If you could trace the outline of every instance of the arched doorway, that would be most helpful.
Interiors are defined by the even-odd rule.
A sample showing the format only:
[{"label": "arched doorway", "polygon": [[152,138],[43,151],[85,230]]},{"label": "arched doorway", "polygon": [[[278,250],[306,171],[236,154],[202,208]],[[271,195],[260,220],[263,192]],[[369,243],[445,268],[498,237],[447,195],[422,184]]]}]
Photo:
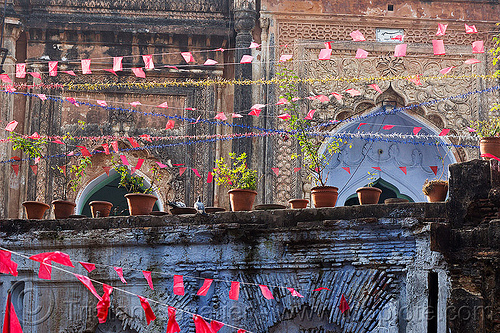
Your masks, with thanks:
[{"label": "arched doorway", "polygon": [[[349,144],[343,145],[340,152],[333,155],[327,168],[325,174],[329,174],[328,185],[339,187],[338,205],[352,204],[356,189],[376,180],[385,193],[382,198],[395,197],[405,198],[415,202],[427,201],[421,189],[426,179],[433,179],[440,176],[447,180],[448,165],[456,162],[454,155],[449,149],[437,144],[444,142],[441,138],[436,138],[424,140],[398,140],[398,138],[376,138],[368,139],[356,136],[348,140]],[[380,112],[390,110],[391,106],[380,106],[368,113],[368,117],[359,122],[350,122],[345,125],[335,129],[332,134],[378,133],[387,134],[396,133],[413,135],[415,127],[421,128],[418,135],[438,135],[440,130],[404,112]]]},{"label": "arched doorway", "polygon": [[[129,215],[127,202],[124,196],[128,192],[122,187],[118,187],[119,179],[119,174],[113,169],[109,172],[109,176],[105,173],[94,179],[84,188],[78,194],[76,202],[76,213],[82,215],[91,216],[89,204],[92,201],[108,201],[114,204],[113,206],[111,215]],[[159,198],[156,202],[153,211],[163,210],[163,204],[157,192],[151,193]],[[137,170],[134,174],[144,177],[146,186],[150,186],[150,181],[144,174]]]}]

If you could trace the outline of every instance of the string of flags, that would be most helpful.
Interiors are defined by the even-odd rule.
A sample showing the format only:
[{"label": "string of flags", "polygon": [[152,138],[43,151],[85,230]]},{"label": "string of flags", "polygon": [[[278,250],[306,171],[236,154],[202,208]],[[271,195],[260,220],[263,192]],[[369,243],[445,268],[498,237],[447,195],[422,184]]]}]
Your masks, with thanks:
[{"label": "string of flags", "polygon": [[[167,333],[180,333],[180,327],[175,318],[176,310],[193,315],[196,333],[210,333],[217,332],[224,326],[235,329],[238,333],[251,332],[235,326],[224,323],[181,309],[172,307],[155,300],[141,296],[117,287],[113,287],[104,283],[53,265],[54,262],[67,267],[75,267],[71,261],[69,255],[58,251],[41,253],[29,257],[0,247],[0,273],[18,276],[18,264],[12,260],[12,254],[41,263],[38,274],[39,279],[51,280],[52,267],[64,273],[71,274],[87,288],[98,300],[96,307],[99,324],[106,322],[111,301],[110,295],[114,289],[138,297],[148,325],[157,318],[151,306],[149,301],[168,307]],[[229,298],[234,301],[239,300],[240,287],[242,284],[257,285],[263,297],[268,300],[275,299],[268,285],[231,281],[231,286],[229,292]],[[20,324],[11,303],[9,294],[8,298],[4,329],[8,328],[10,333],[22,333]],[[184,276],[180,275],[173,275],[173,295],[185,296]],[[205,278],[203,283],[196,296],[206,296],[214,280]],[[342,314],[351,308],[342,292],[338,307]],[[149,287],[154,290],[153,281],[151,277],[152,271],[141,271]],[[96,264],[85,262],[79,262],[85,270],[89,273],[96,269]],[[112,266],[123,284],[127,284],[121,267]],[[301,294],[293,288],[287,287],[280,287],[288,289],[292,297],[304,298]],[[92,283],[97,283],[103,286],[103,296],[99,294]],[[317,292],[325,290],[332,291],[328,288],[320,287],[312,291]]]}]

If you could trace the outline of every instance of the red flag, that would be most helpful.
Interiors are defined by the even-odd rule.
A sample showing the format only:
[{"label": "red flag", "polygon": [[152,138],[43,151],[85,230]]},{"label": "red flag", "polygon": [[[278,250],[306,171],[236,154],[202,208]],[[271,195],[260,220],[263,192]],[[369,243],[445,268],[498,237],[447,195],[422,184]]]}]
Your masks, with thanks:
[{"label": "red flag", "polygon": [[443,136],[447,135],[450,131],[450,129],[443,129],[439,135],[439,136]]},{"label": "red flag", "polygon": [[150,136],[151,135],[145,134],[138,136],[149,142],[152,142],[152,140]]},{"label": "red flag", "polygon": [[18,176],[19,170],[19,165],[15,164],[13,164],[11,165],[14,171],[16,176]]},{"label": "red flag", "polygon": [[384,131],[385,130],[389,130],[393,128],[394,127],[396,126],[394,125],[387,125],[383,126]]},{"label": "red flag", "polygon": [[144,162],[144,159],[138,159],[138,161],[135,167],[136,170],[139,170],[142,166]]},{"label": "red flag", "polygon": [[168,309],[168,320],[167,329],[166,333],[176,333],[180,332],[180,328],[176,320],[176,309],[172,307],[169,306]]},{"label": "red flag", "polygon": [[10,122],[9,122],[5,128],[5,130],[10,132],[14,131],[14,130],[18,124],[19,123],[15,120],[14,120]]},{"label": "red flag", "polygon": [[168,108],[168,103],[166,102],[165,102],[161,103],[162,104],[156,106],[156,107],[161,108]]},{"label": "red flag", "polygon": [[84,284],[87,289],[95,296],[96,296],[101,302],[102,298],[97,292],[90,279],[86,276],[81,275],[77,274],[74,274],[77,279]]},{"label": "red flag", "polygon": [[147,324],[147,325],[151,324],[149,323],[157,318],[156,317],[151,308],[149,303],[147,299],[138,295],[139,299],[140,299],[141,305],[143,308],[146,316]]},{"label": "red flag", "polygon": [[64,71],[62,72],[72,76],[76,76],[77,75],[73,72],[75,71],[70,70],[68,71]]},{"label": "red flag", "polygon": [[103,143],[105,144],[102,144],[102,146],[104,149],[105,154],[108,155],[110,154],[109,145],[107,143]]},{"label": "red flag", "polygon": [[206,296],[209,289],[213,281],[212,279],[205,279],[203,284],[201,288],[198,290],[197,295],[200,296]]},{"label": "red flag", "polygon": [[125,155],[120,155],[120,159],[121,159],[123,165],[128,165],[126,166],[130,165]]},{"label": "red flag", "polygon": [[102,168],[103,168],[107,175],[108,177],[109,175],[109,174],[111,167],[107,166],[103,166]]},{"label": "red flag", "polygon": [[294,170],[295,173],[301,170],[301,168],[299,167],[295,167]]},{"label": "red flag", "polygon": [[7,299],[3,328],[3,333],[22,333],[22,329],[18,318],[15,312],[15,310],[11,300],[11,294],[9,291]]},{"label": "red flag", "polygon": [[183,176],[181,175],[188,169],[185,167],[180,167],[179,170],[179,176]]},{"label": "red flag", "polygon": [[238,300],[239,298],[240,282],[234,281],[231,282],[231,287],[229,293],[229,298],[232,300]]},{"label": "red flag", "polygon": [[90,157],[91,155],[86,147],[82,146],[77,146],[75,147],[80,148],[82,156],[86,156]]},{"label": "red flag", "polygon": [[275,176],[279,176],[279,168],[271,168],[271,170],[277,175]]},{"label": "red flag", "polygon": [[381,168],[379,167],[371,167],[376,170],[381,171]]},{"label": "red flag", "polygon": [[195,61],[193,55],[192,56],[191,52],[182,52],[181,54],[184,59],[187,63],[192,62],[194,62]]},{"label": "red flag", "polygon": [[0,80],[5,83],[12,83],[12,81],[8,75],[9,74],[0,74]]},{"label": "red flag", "polygon": [[265,285],[259,285],[261,291],[263,295],[266,299],[274,299],[274,298],[271,292],[267,286]]},{"label": "red flag", "polygon": [[49,76],[57,76],[58,61],[50,61],[48,62]]},{"label": "red flag", "polygon": [[123,57],[113,57],[113,68],[112,70],[116,72],[117,71],[122,71],[123,69],[122,63]]},{"label": "red flag", "polygon": [[212,172],[208,172],[207,181],[207,183],[211,183],[213,180],[213,176]]},{"label": "red flag", "polygon": [[112,146],[116,153],[117,153],[119,152],[118,143],[119,142],[115,141],[111,143]]},{"label": "red flag", "polygon": [[342,169],[343,169],[349,173],[350,174],[351,174],[350,171],[350,167],[342,167]]},{"label": "red flag", "polygon": [[58,167],[63,174],[64,175],[66,175],[66,165],[61,165],[63,166],[58,166]]},{"label": "red flag", "polygon": [[202,178],[202,176],[201,176],[196,168],[192,168],[192,170],[195,174],[197,177]]},{"label": "red flag", "polygon": [[97,315],[99,323],[105,323],[107,318],[109,306],[110,306],[110,295],[113,289],[114,288],[106,284],[103,284],[103,287],[104,293],[101,300],[98,302],[96,307],[97,309]]},{"label": "red flag", "polygon": [[146,75],[142,68],[131,68],[132,71],[136,77],[142,78],[146,78]]},{"label": "red flag", "polygon": [[350,309],[350,308],[347,301],[344,296],[344,294],[342,294],[339,306],[338,306],[342,314],[348,310]]},{"label": "red flag", "polygon": [[211,322],[211,328],[214,333],[217,333],[224,325],[225,324],[220,322],[213,320]]},{"label": "red flag", "polygon": [[380,93],[382,93],[382,92],[378,85],[376,84],[370,84],[369,86],[375,90]]},{"label": "red flag", "polygon": [[414,127],[413,132],[414,135],[417,135],[420,131],[422,128],[423,127]]},{"label": "red flag", "polygon": [[143,60],[145,64],[145,69],[150,70],[154,69],[154,65],[153,58],[152,60],[153,55],[142,55]]},{"label": "red flag", "polygon": [[243,329],[240,329],[236,332],[239,333],[246,333],[247,331]]},{"label": "red flag", "polygon": [[74,267],[70,259],[69,255],[58,251],[54,252],[46,252],[31,256],[29,259],[36,261],[41,263],[39,271],[39,278],[44,279],[51,280],[51,266],[52,262],[55,262],[65,266]]},{"label": "red flag", "polygon": [[136,148],[140,147],[140,146],[134,138],[128,137],[130,138],[127,138],[130,143],[131,143],[132,147]]},{"label": "red flag", "polygon": [[331,289],[325,287],[322,287],[315,289],[312,291],[317,291],[326,290],[330,291]]},{"label": "red flag", "polygon": [[430,166],[430,168],[433,172],[436,176],[437,175],[438,167],[439,166]]},{"label": "red flag", "polygon": [[287,290],[289,290],[291,292],[292,296],[297,297],[303,298],[305,296],[303,296],[299,293],[293,288],[287,288]]},{"label": "red flag", "polygon": [[367,124],[368,123],[360,123],[357,128],[358,129],[360,129],[360,127]]},{"label": "red flag", "polygon": [[174,280],[173,291],[175,295],[184,295],[185,291],[184,290],[183,276],[181,275],[174,275]]},{"label": "red flag", "polygon": [[195,332],[198,333],[217,333],[224,325],[223,323],[216,321],[215,320],[211,321],[210,325],[201,317],[197,315],[194,315],[193,318],[195,325]]},{"label": "red flag", "polygon": [[90,273],[91,272],[96,269],[96,268],[95,264],[91,263],[83,262],[79,262],[83,267],[86,270]]},{"label": "red flag", "polygon": [[175,121],[173,120],[168,120],[167,124],[166,125],[165,129],[173,129],[175,124]]},{"label": "red flag", "polygon": [[398,167],[404,172],[405,176],[407,173],[407,168],[405,167]]},{"label": "red flag", "polygon": [[149,287],[153,290],[154,290],[151,274],[151,272],[149,271],[142,271],[144,276],[148,283]]},{"label": "red flag", "polygon": [[30,167],[35,175],[37,174],[37,172],[38,166],[36,165],[30,165]]},{"label": "red flag", "polygon": [[113,267],[114,269],[117,273],[121,281],[122,282],[126,284],[127,284],[126,280],[124,278],[123,273],[123,269],[120,267]]},{"label": "red flag", "polygon": [[115,75],[116,76],[118,76],[114,70],[112,69],[103,69],[103,70],[111,73]]},{"label": "red flag", "polygon": [[249,113],[248,115],[259,116],[261,112],[261,109],[252,109]]},{"label": "red flag", "polygon": [[2,250],[0,250],[0,273],[8,274],[12,274],[14,276],[18,276],[17,266],[19,266],[15,262],[11,260],[11,252]]}]

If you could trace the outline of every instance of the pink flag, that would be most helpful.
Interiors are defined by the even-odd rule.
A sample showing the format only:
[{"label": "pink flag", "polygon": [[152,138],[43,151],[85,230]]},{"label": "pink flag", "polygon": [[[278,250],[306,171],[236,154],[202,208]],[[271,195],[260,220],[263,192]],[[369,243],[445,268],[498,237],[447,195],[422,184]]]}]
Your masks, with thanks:
[{"label": "pink flag", "polygon": [[113,68],[111,69],[115,72],[124,70],[123,69],[123,67],[122,63],[123,57],[113,57]]},{"label": "pink flag", "polygon": [[368,52],[364,50],[359,48],[356,53],[355,58],[358,59],[362,59],[367,58],[368,54]]},{"label": "pink flag", "polygon": [[227,120],[227,118],[223,112],[221,112],[217,114],[214,118],[215,119],[217,119],[223,121]]},{"label": "pink flag", "polygon": [[263,295],[266,299],[274,299],[274,298],[271,292],[267,286],[265,285],[259,285],[261,291]]},{"label": "pink flag", "polygon": [[259,110],[265,107],[267,105],[263,104],[254,104],[251,108],[251,110],[257,109]]},{"label": "pink flag", "polygon": [[212,59],[207,59],[203,65],[208,66],[214,65],[218,64],[218,62]]},{"label": "pink flag", "polygon": [[342,314],[348,310],[350,309],[350,308],[346,299],[345,300],[344,294],[342,294],[339,306],[338,307]]},{"label": "pink flag", "polygon": [[276,116],[280,119],[285,120],[289,120],[291,117],[291,115],[287,113],[283,114]]},{"label": "pink flag", "polygon": [[5,83],[12,83],[12,80],[10,78],[7,74],[0,74],[0,80]]},{"label": "pink flag", "polygon": [[[290,104],[290,103],[287,98],[281,97],[283,98],[280,98],[276,104],[277,105],[281,105]],[[254,109],[253,106],[252,109]],[[258,105],[260,105],[259,103]]]},{"label": "pink flag", "polygon": [[188,169],[185,167],[180,167],[179,170],[179,176],[183,176],[181,175]]},{"label": "pink flag", "polygon": [[109,175],[109,173],[111,168],[108,166],[102,166],[102,167],[106,173],[107,175],[108,177]]},{"label": "pink flag", "polygon": [[42,80],[41,75],[40,73],[36,72],[29,72],[29,74],[34,78],[38,78],[36,79]]},{"label": "pink flag", "polygon": [[174,282],[173,287],[173,291],[175,295],[184,295],[185,293],[184,289],[183,276],[181,275],[174,275],[174,279],[173,277]]},{"label": "pink flag", "polygon": [[34,132],[29,138],[37,140],[41,138],[41,136],[36,132]]},{"label": "pink flag", "polygon": [[443,136],[447,135],[450,131],[450,129],[445,129],[447,128],[443,129],[440,133],[439,136]]},{"label": "pink flag", "polygon": [[35,175],[37,175],[38,166],[36,165],[30,165],[30,167]]},{"label": "pink flag", "polygon": [[165,128],[166,130],[169,129],[173,129],[175,125],[175,121],[171,119],[169,120],[168,120]]},{"label": "pink flag", "polygon": [[434,55],[444,55],[446,54],[444,46],[444,41],[442,40],[432,40],[433,48]]},{"label": "pink flag", "polygon": [[22,330],[21,325],[17,316],[13,305],[11,299],[11,294],[9,291],[8,293],[4,318],[3,327],[3,333],[23,333]]},{"label": "pink flag", "polygon": [[153,70],[154,68],[153,55],[142,55],[143,60],[145,65],[145,69],[149,70]]},{"label": "pink flag", "polygon": [[353,97],[362,95],[360,94],[362,93],[358,91],[358,90],[351,88],[344,91],[346,92],[352,96]]},{"label": "pink flag", "polygon": [[358,129],[360,129],[360,127],[367,124],[368,123],[360,123],[357,128]]},{"label": "pink flag", "polygon": [[119,152],[118,143],[119,142],[115,141],[111,143],[111,145],[116,153],[117,153]]},{"label": "pink flag", "polygon": [[213,281],[212,279],[205,279],[203,284],[201,288],[198,290],[197,295],[200,296],[206,296],[211,285]]},{"label": "pink flag", "polygon": [[167,329],[166,333],[178,333],[180,332],[180,328],[176,320],[176,309],[170,306],[168,306],[168,318]]},{"label": "pink flag", "polygon": [[86,276],[80,275],[78,274],[74,274],[75,277],[81,282],[82,282],[89,291],[100,300],[102,300],[102,298],[97,292],[90,279]]},{"label": "pink flag", "polygon": [[82,74],[91,74],[90,66],[91,64],[91,59],[83,59],[81,60]]},{"label": "pink flag", "polygon": [[477,59],[472,58],[470,59],[469,59],[465,61],[464,60],[464,64],[472,64],[481,63],[481,61]]},{"label": "pink flag", "polygon": [[260,44],[253,42],[252,41],[249,47],[250,49],[252,48],[256,48],[260,47]]},{"label": "pink flag", "polygon": [[315,96],[316,99],[323,103],[325,102],[329,102],[330,101],[329,97],[328,97],[324,95],[319,95]]},{"label": "pink flag", "polygon": [[445,35],[448,24],[441,24],[439,22],[438,26],[438,29],[436,35],[437,36],[443,36]]},{"label": "pink flag", "polygon": [[279,176],[279,168],[275,167],[276,168],[271,168],[271,170],[276,174],[274,175]]},{"label": "pink flag", "polygon": [[379,167],[371,167],[376,170],[381,171],[381,168]]},{"label": "pink flag", "polygon": [[142,271],[143,274],[145,278],[146,279],[149,286],[152,290],[154,290],[151,274],[151,272],[149,271]]},{"label": "pink flag", "polygon": [[253,59],[253,56],[247,55],[243,55],[240,61],[241,64],[251,63]]},{"label": "pink flag", "polygon": [[418,86],[422,84],[420,80],[420,76],[422,75],[418,74],[415,77],[408,79],[408,81],[413,83]]},{"label": "pink flag", "polygon": [[241,114],[235,113],[233,113],[231,114],[232,118],[242,118],[243,116]]},{"label": "pink flag", "polygon": [[466,34],[478,33],[477,29],[476,29],[475,25],[470,26],[465,23],[465,30]]},{"label": "pink flag", "polygon": [[0,273],[6,274],[10,274],[14,276],[18,276],[18,272],[17,270],[18,264],[11,260],[11,252],[2,250],[0,250]]},{"label": "pink flag", "polygon": [[144,159],[138,159],[137,163],[135,167],[136,170],[139,170],[142,166],[144,162]]},{"label": "pink flag", "polygon": [[384,125],[383,128],[385,130],[389,130],[393,128],[394,127],[396,126],[394,125]]},{"label": "pink flag", "polygon": [[36,96],[40,98],[40,100],[44,101],[48,99],[47,98],[45,94],[36,94]]},{"label": "pink flag", "polygon": [[391,40],[397,40],[402,42],[404,37],[404,35],[397,35],[393,37],[391,37]]},{"label": "pink flag", "polygon": [[133,102],[129,103],[132,107],[135,107],[139,105],[142,105],[142,103],[138,101]]},{"label": "pink flag", "polygon": [[292,296],[297,297],[303,298],[305,296],[303,296],[299,293],[293,288],[287,288],[287,290],[289,290],[291,292]]},{"label": "pink flag", "polygon": [[169,165],[166,165],[160,162],[156,162],[160,168],[165,168]]},{"label": "pink flag", "polygon": [[112,69],[103,69],[103,70],[111,73],[115,75],[116,76],[118,76],[114,70]]},{"label": "pink flag", "polygon": [[438,167],[436,166],[430,166],[430,168],[433,172],[436,176],[437,175]]},{"label": "pink flag", "polygon": [[248,115],[258,116],[257,117],[260,115],[261,111],[260,109],[252,109],[249,113]]},{"label": "pink flag", "polygon": [[211,183],[213,180],[213,176],[212,172],[208,172],[207,179],[207,183]]},{"label": "pink flag", "polygon": [[106,101],[104,100],[97,100],[97,102],[96,100],[97,104],[103,107],[107,107],[108,106]]},{"label": "pink flag", "polygon": [[123,269],[120,267],[113,267],[116,272],[118,275],[122,283],[127,284],[127,283],[123,275]]},{"label": "pink flag", "polygon": [[239,299],[240,283],[241,282],[233,281],[231,283],[231,287],[229,293],[229,298],[232,300],[237,300]]},{"label": "pink flag", "polygon": [[366,41],[366,40],[363,35],[359,30],[356,30],[352,32],[351,31],[350,35],[354,41],[358,42],[359,41]]},{"label": "pink flag", "polygon": [[82,156],[88,157],[92,156],[91,155],[87,148],[83,146],[76,146],[77,148],[81,148],[80,149]]},{"label": "pink flag", "polygon": [[375,90],[380,93],[382,93],[382,92],[378,85],[376,84],[370,84],[369,87],[373,88]]},{"label": "pink flag", "polygon": [[338,100],[336,101],[341,101],[343,97],[341,94],[334,92],[330,93]]},{"label": "pink flag", "polygon": [[404,174],[406,175],[407,173],[407,168],[405,167],[399,167]]},{"label": "pink flag", "polygon": [[20,63],[16,64],[16,78],[25,78],[26,74],[26,63]]},{"label": "pink flag", "polygon": [[145,72],[144,72],[142,68],[131,68],[132,71],[136,77],[142,78],[146,78]]},{"label": "pink flag", "polygon": [[140,146],[137,141],[133,138],[130,137],[126,139],[129,141],[133,148],[137,148],[140,147]]},{"label": "pink flag", "polygon": [[120,155],[120,159],[121,159],[123,165],[128,165],[126,166],[130,165],[125,155]]},{"label": "pink flag", "polygon": [[329,60],[331,59],[332,49],[322,49],[319,54],[318,59],[321,60]]},{"label": "pink flag", "polygon": [[451,67],[444,68],[440,70],[440,73],[444,75],[448,74],[451,70],[455,68],[455,66],[451,66]]},{"label": "pink flag", "polygon": [[423,127],[414,127],[413,130],[413,134],[416,135],[419,133],[422,128]]},{"label": "pink flag", "polygon": [[18,123],[16,120],[12,120],[14,121],[9,122],[5,128],[5,130],[10,132],[15,131],[13,130],[17,127]]},{"label": "pink flag", "polygon": [[157,318],[152,310],[150,305],[147,299],[143,297],[138,295],[141,305],[144,310],[147,322],[147,325],[149,325],[151,321],[155,320]]},{"label": "pink flag", "polygon": [[66,175],[66,165],[60,165],[62,166],[58,166],[58,167],[63,174],[64,175]]},{"label": "pink flag", "polygon": [[287,55],[283,54],[285,55],[281,55],[279,61],[280,62],[285,62],[292,59],[293,55]]},{"label": "pink flag", "polygon": [[85,270],[87,270],[89,273],[96,269],[96,268],[95,264],[84,262],[79,262]]},{"label": "pink flag", "polygon": [[168,104],[166,101],[162,103],[156,106],[156,107],[161,108],[168,108]]},{"label": "pink flag", "polygon": [[473,53],[475,54],[484,53],[484,42],[482,41],[474,41],[472,44]]},{"label": "pink flag", "polygon": [[67,71],[64,71],[62,72],[72,76],[76,76],[75,72],[71,70]]},{"label": "pink flag", "polygon": [[394,58],[395,57],[402,57],[406,56],[407,44],[399,44],[395,46]]},{"label": "pink flag", "polygon": [[316,111],[315,109],[310,109],[305,118],[307,120],[312,120],[314,115]]},{"label": "pink flag", "polygon": [[202,178],[202,177],[199,173],[197,169],[198,168],[192,168],[192,170],[195,174],[197,177]]},{"label": "pink flag", "polygon": [[295,167],[294,169],[294,173],[296,173],[302,169],[299,167]]},{"label": "pink flag", "polygon": [[349,173],[350,174],[351,174],[350,169],[350,167],[342,167],[342,169],[343,169]]},{"label": "pink flag", "polygon": [[71,97],[67,97],[66,100],[77,107],[79,107],[79,104],[75,98]]},{"label": "pink flag", "polygon": [[102,146],[104,149],[105,154],[108,155],[110,154],[109,145],[107,143],[103,143],[105,144],[102,144]]},{"label": "pink flag", "polygon": [[57,76],[58,62],[59,61],[50,61],[48,62],[49,76]]},{"label": "pink flag", "polygon": [[182,52],[181,54],[184,59],[187,63],[193,62],[195,61],[193,55],[192,56],[191,52]]}]

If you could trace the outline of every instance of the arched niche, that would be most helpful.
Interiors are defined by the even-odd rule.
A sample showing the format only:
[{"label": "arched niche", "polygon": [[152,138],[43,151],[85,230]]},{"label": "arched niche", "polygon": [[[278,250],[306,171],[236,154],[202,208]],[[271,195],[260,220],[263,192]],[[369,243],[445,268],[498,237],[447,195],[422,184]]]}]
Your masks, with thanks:
[{"label": "arched niche", "polygon": [[[395,138],[387,140],[381,139],[369,140],[361,138],[347,139],[348,144],[343,145],[340,152],[333,155],[325,171],[325,175],[328,175],[328,185],[339,187],[339,196],[336,205],[342,205],[355,194],[357,188],[365,186],[372,181],[368,172],[374,173],[375,180],[380,178],[386,183],[393,187],[411,201],[418,202],[427,201],[421,189],[426,179],[433,179],[440,176],[447,180],[448,165],[456,162],[453,152],[447,148],[436,144],[436,141],[440,143],[450,143],[441,138],[424,141],[420,139],[418,144],[414,139],[407,140]],[[363,126],[358,122],[349,122],[332,130],[331,134],[346,133],[381,133],[386,134],[397,133],[413,135],[414,127],[421,127],[420,135],[437,135],[442,131],[417,115],[410,115],[403,111],[379,114],[382,110],[389,111],[393,106],[387,104],[377,107],[365,115],[370,116],[362,120]],[[430,166],[437,166],[437,177],[434,173]],[[384,125],[394,125],[392,129],[384,130]],[[321,154],[326,150],[326,142],[320,149]],[[348,166],[350,173],[342,168]],[[406,166],[406,175],[401,168]],[[408,141],[405,143],[398,143],[397,141]],[[381,171],[373,168],[378,167]]]},{"label": "arched niche", "polygon": [[[96,200],[103,201],[108,201],[113,203],[113,209],[120,215],[127,214],[123,211],[128,208],[124,196],[127,192],[124,188],[118,187],[119,175],[114,169],[110,169],[109,176],[105,173],[100,175],[88,183],[78,194],[76,200],[76,214],[91,216],[89,202]],[[160,195],[155,190],[152,194],[158,197],[158,199],[153,210],[164,211],[164,204]],[[138,170],[137,170],[132,174],[144,177],[144,182],[146,187],[150,187],[151,181],[145,174]]]}]

